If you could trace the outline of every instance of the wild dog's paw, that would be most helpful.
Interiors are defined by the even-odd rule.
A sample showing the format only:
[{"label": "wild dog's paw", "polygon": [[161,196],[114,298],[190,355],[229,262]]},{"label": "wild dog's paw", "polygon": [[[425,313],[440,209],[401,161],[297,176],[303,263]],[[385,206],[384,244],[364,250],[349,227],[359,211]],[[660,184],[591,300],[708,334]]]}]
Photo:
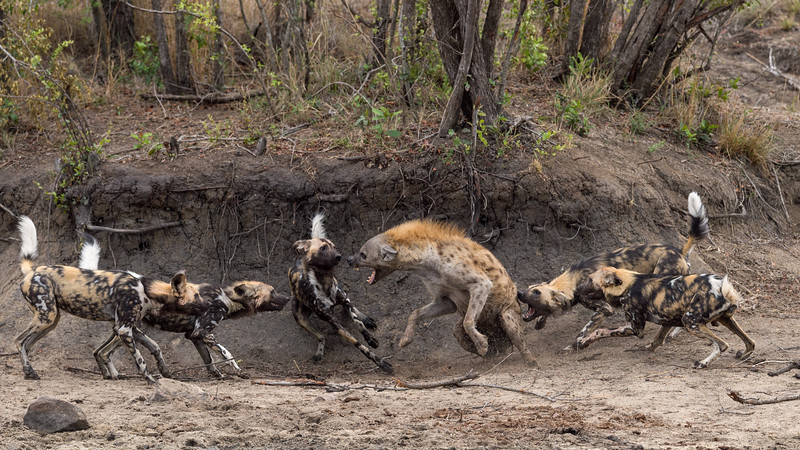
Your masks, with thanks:
[{"label": "wild dog's paw", "polygon": [[707,367],[707,364],[700,361],[695,361],[693,365],[693,368],[696,369],[703,369]]},{"label": "wild dog's paw", "polygon": [[312,358],[313,363],[317,364],[321,362],[323,357],[323,353],[318,353],[320,352],[316,353],[315,354]]},{"label": "wild dog's paw", "polygon": [[386,358],[383,358],[377,361],[376,360],[376,365],[384,372],[388,374],[392,374],[394,369],[392,365],[387,361],[386,362]]},{"label": "wild dog's paw", "polygon": [[249,379],[251,378],[249,374],[245,371],[241,371],[236,373],[236,375],[240,378],[245,379]]},{"label": "wild dog's paw", "polygon": [[752,355],[753,351],[750,351],[738,350],[735,356],[738,359],[742,360],[746,359]]},{"label": "wild dog's paw", "polygon": [[373,348],[378,348],[379,344],[379,342],[369,333],[365,331],[361,333],[368,345]]},{"label": "wild dog's paw", "polygon": [[569,354],[573,353],[577,351],[577,343],[573,343],[568,346],[561,349],[556,352],[558,354]]},{"label": "wild dog's paw", "polygon": [[368,316],[364,315],[364,316],[360,318],[362,322],[366,328],[374,330],[377,328],[377,324],[373,319]]}]

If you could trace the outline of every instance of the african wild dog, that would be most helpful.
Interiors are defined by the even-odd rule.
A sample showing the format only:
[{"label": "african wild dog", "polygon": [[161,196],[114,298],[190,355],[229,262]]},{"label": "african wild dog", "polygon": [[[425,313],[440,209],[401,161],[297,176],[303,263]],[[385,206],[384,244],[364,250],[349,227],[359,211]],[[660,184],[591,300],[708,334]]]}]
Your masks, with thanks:
[{"label": "african wild dog", "polygon": [[302,256],[290,270],[288,274],[292,295],[292,312],[297,324],[318,339],[318,346],[312,361],[320,362],[324,354],[325,340],[324,335],[313,327],[310,320],[312,314],[329,323],[345,341],[355,346],[384,372],[393,373],[393,367],[389,362],[377,356],[366,346],[360,342],[333,317],[334,306],[341,305],[355,324],[368,344],[374,348],[378,348],[378,342],[366,329],[376,329],[376,323],[370,318],[359,311],[340,288],[333,272],[341,258],[334,245],[327,237],[322,223],[324,216],[318,213],[312,220],[311,239],[294,242],[294,249]]},{"label": "african wild dog", "polygon": [[[143,322],[147,325],[164,331],[185,333],[185,337],[191,341],[204,361],[207,370],[211,375],[219,378],[223,377],[209,353],[209,349],[216,351],[240,376],[246,376],[233,358],[229,351],[218,342],[212,331],[225,318],[235,319],[254,315],[260,312],[281,310],[289,300],[288,296],[279,293],[270,285],[256,281],[240,281],[224,286],[208,284],[193,285],[200,295],[192,301],[182,304],[167,305],[157,312],[144,315]],[[119,375],[110,358],[112,353],[122,344],[116,335],[112,334],[107,341],[93,353],[105,378],[116,379]],[[88,235],[83,247],[79,266],[84,269],[96,270],[98,266],[100,249],[95,240]],[[135,332],[136,340],[150,350],[157,362],[162,376],[170,377],[161,352],[157,344],[145,335]]]},{"label": "african wild dog", "polygon": [[513,343],[528,363],[535,364],[533,356],[525,346],[519,305],[516,299],[516,287],[503,266],[491,252],[467,237],[464,231],[454,225],[430,220],[413,220],[394,227],[368,240],[357,253],[347,259],[352,268],[367,267],[374,269],[367,283],[373,284],[396,270],[403,270],[419,275],[432,297],[432,302],[412,312],[399,346],[404,347],[412,342],[416,323],[440,316],[457,312],[462,316],[453,329],[456,339],[465,350],[481,356],[503,352]]},{"label": "african wild dog", "polygon": [[614,330],[597,330],[587,337],[586,345],[601,338],[634,335],[642,338],[646,321],[661,325],[659,332],[647,349],[654,350],[663,344],[666,337],[673,327],[681,326],[694,335],[710,341],[715,348],[704,360],[694,362],[694,368],[704,368],[721,353],[727,351],[728,345],[708,329],[708,323],[721,324],[738,336],[745,344],[745,350],[737,353],[736,358],[745,359],[751,355],[756,344],[740,327],[733,317],[740,297],[726,276],[703,274],[668,276],[653,274],[641,274],[629,270],[605,267],[590,275],[589,280],[578,288],[583,296],[619,299],[629,323]]},{"label": "african wild dog", "polygon": [[37,254],[37,233],[35,225],[30,218],[24,216],[20,218],[19,229],[21,236],[20,266],[24,277],[20,286],[22,294],[34,316],[29,327],[18,336],[15,341],[20,354],[26,379],[39,379],[29,360],[28,354],[31,346],[55,328],[63,311],[85,319],[114,322],[113,329],[130,352],[140,372],[149,382],[154,383],[155,379],[149,374],[134,339],[143,316],[149,312],[164,306],[183,303],[198,294],[187,281],[184,273],[180,272],[173,277],[171,284],[164,283],[156,290],[152,289],[155,281],[129,272],[121,271],[87,270],[64,265],[33,266],[33,261]]},{"label": "african wild dog", "polygon": [[613,299],[597,298],[589,298],[576,294],[576,288],[587,279],[590,274],[603,267],[610,266],[632,270],[642,273],[667,274],[681,275],[689,272],[688,256],[696,243],[709,237],[708,221],[705,208],[698,194],[693,192],[688,195],[688,210],[690,217],[689,235],[682,249],[666,245],[644,245],[622,248],[586,259],[575,264],[550,282],[529,286],[527,290],[518,292],[518,300],[528,305],[528,310],[522,315],[525,321],[537,320],[535,328],[542,329],[548,316],[566,311],[579,303],[594,312],[589,321],[578,334],[574,343],[561,350],[570,351],[585,348],[585,337],[596,330],[606,318],[614,314],[614,308],[620,307]]}]

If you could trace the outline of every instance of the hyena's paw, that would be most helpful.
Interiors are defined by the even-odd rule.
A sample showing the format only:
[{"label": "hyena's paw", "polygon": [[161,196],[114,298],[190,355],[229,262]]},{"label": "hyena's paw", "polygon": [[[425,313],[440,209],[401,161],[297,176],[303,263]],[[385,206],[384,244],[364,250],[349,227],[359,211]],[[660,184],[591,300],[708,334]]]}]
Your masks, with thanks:
[{"label": "hyena's paw", "polygon": [[488,341],[487,337],[481,334],[479,334],[473,338],[473,342],[475,345],[477,353],[482,357],[487,355],[489,347],[488,345]]}]

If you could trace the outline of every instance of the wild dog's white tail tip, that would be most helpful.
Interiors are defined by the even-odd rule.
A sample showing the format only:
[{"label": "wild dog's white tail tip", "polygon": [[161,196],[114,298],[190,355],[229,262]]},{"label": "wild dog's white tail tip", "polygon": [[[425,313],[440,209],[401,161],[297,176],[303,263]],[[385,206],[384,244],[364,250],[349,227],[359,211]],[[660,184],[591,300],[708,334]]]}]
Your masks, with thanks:
[{"label": "wild dog's white tail tip", "polygon": [[312,224],[311,235],[312,239],[327,239],[326,231],[323,225],[324,215],[325,214],[319,213],[312,219]]},{"label": "wild dog's white tail tip", "polygon": [[27,216],[21,216],[18,227],[20,234],[21,243],[20,258],[31,260],[37,257],[37,232],[34,222]]},{"label": "wild dog's white tail tip", "polygon": [[706,216],[705,206],[704,206],[700,197],[696,192],[691,192],[688,197],[688,211],[691,216],[697,218],[705,218]]},{"label": "wild dog's white tail tip", "polygon": [[86,235],[82,246],[79,264],[79,268],[87,270],[97,270],[99,266],[100,251],[101,251],[98,241],[91,236]]},{"label": "wild dog's white tail tip", "polygon": [[740,295],[735,289],[729,279],[727,275],[722,279],[722,285],[720,291],[723,297],[729,301],[735,304],[739,303],[741,299]]}]

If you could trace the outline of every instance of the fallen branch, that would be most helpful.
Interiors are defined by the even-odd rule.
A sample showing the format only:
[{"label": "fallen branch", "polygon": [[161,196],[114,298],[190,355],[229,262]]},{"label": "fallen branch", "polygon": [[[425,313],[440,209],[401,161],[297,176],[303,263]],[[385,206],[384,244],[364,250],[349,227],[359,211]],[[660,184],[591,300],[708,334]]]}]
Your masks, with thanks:
[{"label": "fallen branch", "polygon": [[552,402],[556,402],[555,398],[523,389],[514,388],[506,386],[493,384],[477,383],[458,383],[458,387],[480,387],[498,389],[535,396]]},{"label": "fallen branch", "polygon": [[183,223],[180,220],[175,222],[169,222],[136,229],[125,229],[105,227],[89,224],[86,225],[86,229],[90,231],[100,231],[123,234],[139,234],[172,227],[179,226]]},{"label": "fallen branch", "polygon": [[378,391],[405,391],[409,389],[405,388],[400,388],[388,386],[381,386],[373,384],[338,384],[315,380],[301,379],[302,380],[286,381],[264,380],[252,380],[250,384],[255,384],[271,386],[285,386],[308,387],[323,387],[332,392],[339,392],[348,390],[371,389]]},{"label": "fallen branch", "polygon": [[728,394],[733,400],[743,404],[756,405],[764,405],[771,404],[788,401],[800,400],[800,394],[794,394],[789,396],[773,398],[763,399],[752,398],[742,397],[739,393],[735,391],[728,392]]},{"label": "fallen branch", "polygon": [[800,90],[800,85],[796,82],[790,77],[784,74],[776,67],[772,54],[772,48],[770,48],[769,59],[769,64],[764,63],[754,56],[749,53],[745,54],[763,66],[762,69],[778,77],[782,78],[786,81],[789,86],[796,90]]},{"label": "fallen branch", "polygon": [[470,372],[468,374],[453,378],[444,380],[420,383],[413,383],[405,382],[401,380],[397,380],[397,385],[409,389],[426,389],[457,385],[461,386],[461,382],[473,379],[478,378],[479,374]]},{"label": "fallen branch", "polygon": [[183,94],[165,94],[141,93],[140,96],[144,99],[149,100],[190,101],[209,104],[221,104],[235,102],[245,100],[251,98],[265,95],[264,90],[253,90],[242,94],[242,93],[225,94],[213,93],[205,95]]},{"label": "fallen branch", "polygon": [[5,211],[9,214],[16,219],[18,219],[18,215],[16,214],[10,209],[1,203],[0,204],[0,209],[4,210]]},{"label": "fallen branch", "polygon": [[800,361],[796,361],[784,367],[768,373],[769,376],[776,376],[787,372],[794,369],[800,369]]}]

